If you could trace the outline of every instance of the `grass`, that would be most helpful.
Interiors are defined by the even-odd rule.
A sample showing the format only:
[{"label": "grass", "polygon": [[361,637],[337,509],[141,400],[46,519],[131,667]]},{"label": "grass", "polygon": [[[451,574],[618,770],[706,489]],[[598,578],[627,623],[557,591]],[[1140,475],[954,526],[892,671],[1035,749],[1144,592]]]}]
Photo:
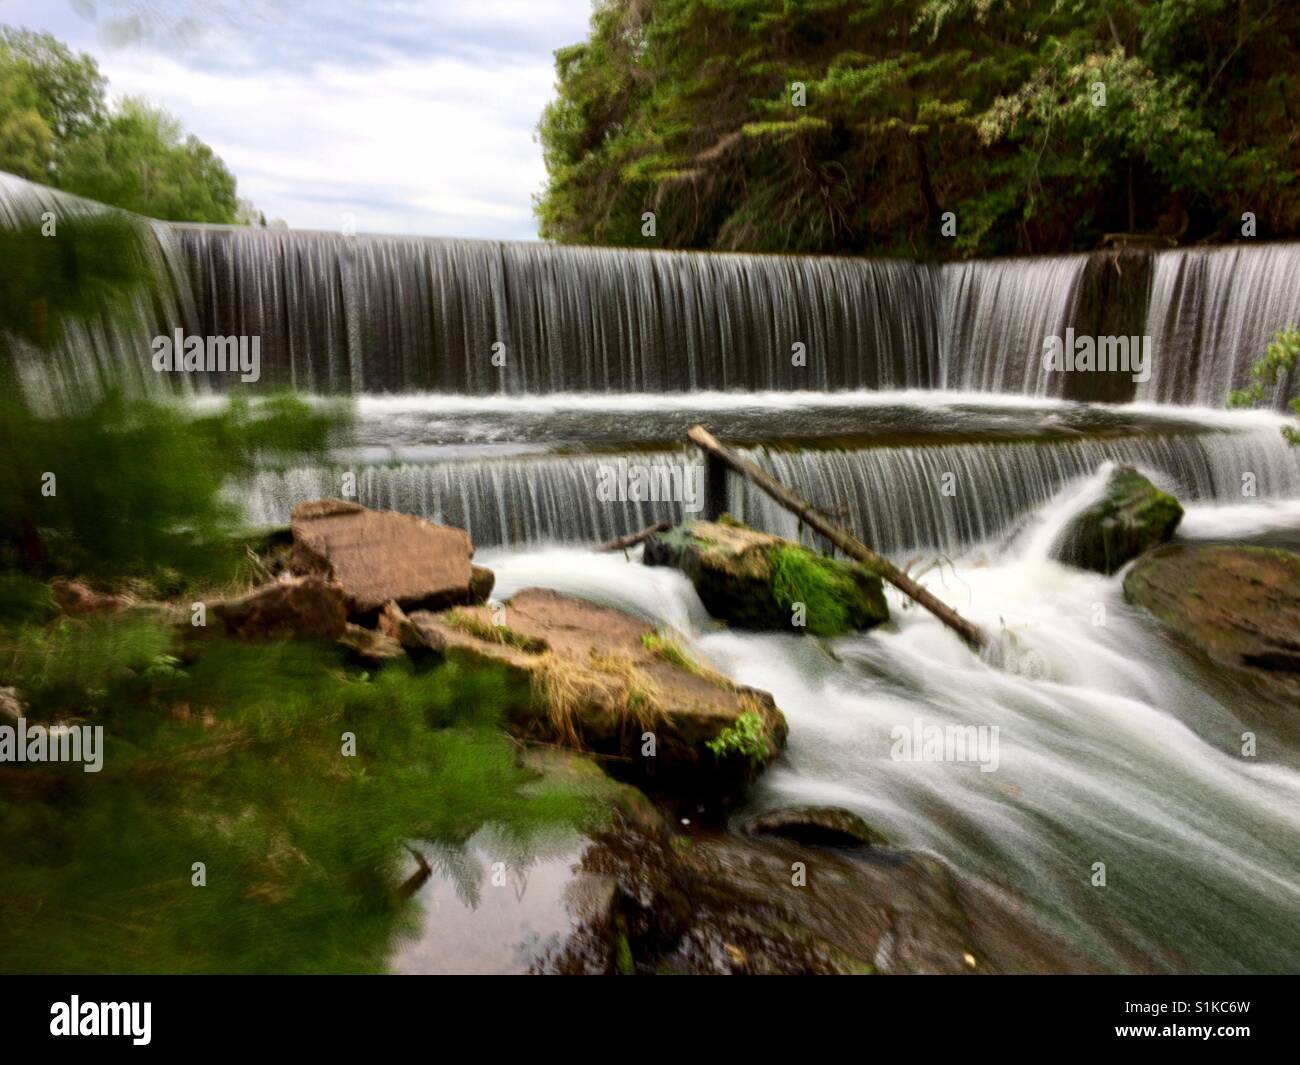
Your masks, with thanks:
[{"label": "grass", "polygon": [[686,672],[698,676],[705,676],[709,673],[694,660],[675,637],[662,631],[644,633],[641,639],[643,647],[653,655]]},{"label": "grass", "polygon": [[[105,727],[103,770],[89,775],[78,765],[3,766],[0,783],[0,970],[19,973],[374,972],[383,970],[397,941],[418,925],[418,908],[399,889],[414,867],[405,844],[423,840],[455,847],[486,823],[523,845],[558,825],[579,823],[592,812],[575,791],[539,784],[497,722],[511,694],[503,673],[444,665],[423,674],[401,661],[370,675],[351,672],[335,648],[307,642],[248,644],[212,637],[196,659],[174,645],[174,630],[150,621],[116,618],[0,627],[0,684],[17,684],[33,722],[72,718]],[[192,884],[196,861],[206,868],[206,887]],[[347,733],[355,744],[355,757],[343,753]]]},{"label": "grass", "polygon": [[541,654],[550,648],[545,640],[526,636],[504,625],[496,625],[459,609],[447,610],[443,617],[445,621],[454,628],[483,641],[509,646],[531,654]]},{"label": "grass", "polygon": [[640,728],[652,729],[663,719],[665,712],[662,696],[654,680],[627,655],[620,653],[600,653],[593,650],[589,666],[550,653],[544,654],[531,670],[533,705],[544,713],[559,742],[579,750],[583,749],[580,722],[593,704],[605,700],[627,711]]}]

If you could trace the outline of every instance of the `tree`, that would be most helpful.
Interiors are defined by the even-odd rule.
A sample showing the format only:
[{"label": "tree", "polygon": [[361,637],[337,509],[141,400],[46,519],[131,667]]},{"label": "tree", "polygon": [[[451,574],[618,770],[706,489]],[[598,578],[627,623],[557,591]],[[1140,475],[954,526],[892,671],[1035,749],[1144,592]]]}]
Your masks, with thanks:
[{"label": "tree", "polygon": [[[1276,332],[1274,339],[1268,346],[1264,357],[1251,368],[1249,387],[1231,393],[1228,405],[1232,407],[1252,407],[1266,400],[1269,392],[1279,385],[1294,381],[1296,388],[1300,388],[1300,380],[1293,376],[1300,361],[1300,330],[1292,326]],[[1292,444],[1300,446],[1300,430],[1291,426],[1283,426],[1283,436]],[[1300,418],[1300,392],[1288,398],[1288,404],[1294,413]]]},{"label": "tree", "polygon": [[24,81],[31,87],[34,108],[59,144],[74,140],[98,126],[104,118],[106,79],[101,75],[93,58],[87,54],[75,55],[64,45],[48,34],[0,26],[0,72]]},{"label": "tree", "polygon": [[556,53],[558,93],[538,126],[550,181],[536,204],[543,237],[570,242],[644,245],[643,214],[655,212],[655,240],[667,246],[794,252],[863,252],[944,257],[1093,247],[1106,232],[1223,236],[1246,203],[1280,235],[1300,232],[1300,145],[1293,136],[1300,92],[1289,66],[1300,37],[1300,9],[1271,0],[1141,0],[1129,4],[979,0],[605,0],[595,8],[589,40]]},{"label": "tree", "polygon": [[238,212],[235,178],[211,148],[192,135],[186,136],[175,117],[140,100],[127,99],[112,111],[105,102],[106,82],[91,56],[76,55],[50,35],[0,26],[0,169],[119,207],[166,220],[234,223]]},{"label": "tree", "polygon": [[173,116],[140,100],[127,98],[107,121],[70,145],[60,171],[61,187],[80,195],[155,218],[176,221],[234,223],[238,206],[235,178],[209,147],[193,136],[184,137],[179,123]]},{"label": "tree", "polygon": [[20,74],[0,67],[0,169],[33,181],[49,181],[54,151],[54,138],[51,130],[39,113],[33,88]]}]

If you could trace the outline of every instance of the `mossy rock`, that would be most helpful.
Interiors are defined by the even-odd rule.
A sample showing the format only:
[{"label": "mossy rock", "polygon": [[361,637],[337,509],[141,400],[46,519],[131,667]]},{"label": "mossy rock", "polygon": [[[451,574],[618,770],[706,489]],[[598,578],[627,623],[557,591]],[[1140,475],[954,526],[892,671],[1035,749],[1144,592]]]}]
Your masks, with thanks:
[{"label": "mossy rock", "polygon": [[1128,600],[1143,607],[1208,658],[1291,708],[1300,705],[1300,553],[1268,547],[1224,545],[1171,546],[1143,558],[1126,576],[1123,587]]},{"label": "mossy rock", "polygon": [[889,619],[881,578],[864,565],[827,558],[799,544],[729,521],[688,523],[648,539],[642,560],[648,565],[670,566],[680,570],[691,580],[709,613],[737,627],[762,631],[804,631],[827,637],[870,628]]},{"label": "mossy rock", "polygon": [[1052,549],[1053,557],[1070,565],[1110,575],[1138,556],[1168,541],[1173,535],[1183,516],[1183,508],[1174,497],[1162,491],[1132,467],[1118,467],[1111,474],[1102,498],[1084,510],[1072,520]]},{"label": "mossy rock", "polygon": [[405,618],[395,606],[384,613],[383,628],[410,649],[423,649],[444,660],[475,667],[490,665],[502,670],[508,690],[503,698],[509,727],[520,738],[607,756],[613,769],[654,791],[682,798],[733,799],[782,751],[788,727],[770,694],[737,684],[696,662],[668,635],[621,611],[543,589],[524,589],[506,602],[504,618],[483,606],[460,606],[438,613],[418,611]]}]

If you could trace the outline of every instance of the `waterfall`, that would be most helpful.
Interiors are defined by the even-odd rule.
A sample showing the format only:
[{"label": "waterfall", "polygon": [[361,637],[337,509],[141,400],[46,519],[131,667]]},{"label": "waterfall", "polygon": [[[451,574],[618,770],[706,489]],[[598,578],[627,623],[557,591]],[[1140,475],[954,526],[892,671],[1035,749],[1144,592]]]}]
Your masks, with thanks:
[{"label": "waterfall", "polygon": [[[1300,327],[1300,246],[1295,243],[1203,249],[1163,253],[1157,257],[1152,295],[1148,313],[1148,331],[1153,337],[1155,373],[1139,391],[1139,398],[1164,403],[1222,406],[1229,391],[1246,386],[1251,365],[1262,356],[1277,330],[1290,326]],[[1282,381],[1273,396],[1274,406],[1281,406],[1291,382]]]},{"label": "waterfall", "polygon": [[169,226],[190,274],[203,334],[261,336],[266,382],[314,392],[512,394],[940,388],[1022,395],[1099,399],[1131,399],[1133,386],[1126,375],[1119,390],[1042,370],[1045,336],[1151,334],[1155,353],[1152,380],[1138,386],[1138,399],[1221,407],[1277,330],[1300,320],[1300,244],[982,260],[939,266],[896,260],[656,251],[443,239],[366,236],[211,226]]},{"label": "waterfall", "polygon": [[939,383],[934,315],[937,273],[902,261],[552,247],[540,244],[335,235],[268,230],[186,226],[174,228],[194,275],[196,298],[208,333],[260,335],[267,378],[309,391],[494,393],[611,392],[932,387]]},{"label": "waterfall", "polygon": [[[815,504],[826,509],[845,508],[860,539],[882,551],[929,550],[952,552],[1003,536],[1071,481],[1089,475],[1107,462],[1135,465],[1183,501],[1241,502],[1242,474],[1251,473],[1258,499],[1300,495],[1300,458],[1272,428],[1240,433],[1148,435],[1128,438],[1026,443],[986,443],[822,452],[761,449],[755,456],[761,465]],[[796,519],[746,482],[734,481],[740,500],[732,500],[735,515],[788,537],[798,535]]]},{"label": "waterfall", "polygon": [[[137,293],[126,321],[87,323],[66,339],[58,359],[27,363],[26,377],[37,392],[60,394],[118,385],[133,389],[161,387],[149,364],[149,340],[180,327],[200,335],[261,337],[262,387],[351,394],[431,392],[449,394],[644,393],[930,389],[1222,407],[1278,330],[1300,322],[1300,243],[967,261],[939,266],[900,260],[564,247],[525,243],[373,236],[241,227],[148,222],[157,282],[152,293]],[[1150,334],[1154,353],[1150,381],[1133,384],[1043,371],[1043,338],[1069,329],[1082,336]],[[0,173],[0,225],[106,211],[98,204]],[[174,378],[165,387],[229,388],[229,381]],[[1270,398],[1280,409],[1294,381],[1294,374]]]},{"label": "waterfall", "polygon": [[1064,382],[1059,380],[1049,383],[1042,367],[1043,337],[1050,335],[1064,336],[1066,328],[1074,323],[1079,291],[1088,257],[1080,254],[1054,257],[975,261],[943,266],[939,332],[945,388],[1036,395],[1060,395]]},{"label": "waterfall", "polygon": [[[152,369],[151,339],[194,323],[187,272],[169,225],[142,219],[140,240],[154,280],[147,288],[126,294],[115,315],[70,321],[51,354],[35,351],[18,341],[15,345],[24,393],[38,411],[71,410],[111,388],[134,393],[187,393],[202,383],[188,380],[182,375],[158,375]],[[109,207],[0,172],[0,226],[50,226],[47,239],[58,240],[59,226],[108,212]]]},{"label": "waterfall", "polygon": [[[1300,495],[1300,457],[1272,427],[1245,431],[1016,443],[980,443],[828,450],[749,449],[744,453],[815,504],[839,512],[864,541],[885,552],[925,549],[952,552],[1002,536],[1072,480],[1090,474],[1107,461],[1138,465],[1185,501],[1241,502],[1242,475],[1251,472],[1259,500]],[[601,501],[597,492],[602,469],[622,460],[648,467],[666,467],[695,461],[682,451],[649,451],[620,455],[545,456],[368,466],[357,471],[357,495],[364,505],[399,510],[467,529],[478,546],[606,541],[658,522],[676,522],[684,516],[681,501]],[[258,525],[284,522],[295,503],[338,492],[338,471],[316,468],[261,474],[248,503],[250,520]],[[742,479],[729,480],[729,508],[734,515],[775,533],[798,536],[795,519]],[[945,474],[952,474],[953,495],[944,495]]]}]

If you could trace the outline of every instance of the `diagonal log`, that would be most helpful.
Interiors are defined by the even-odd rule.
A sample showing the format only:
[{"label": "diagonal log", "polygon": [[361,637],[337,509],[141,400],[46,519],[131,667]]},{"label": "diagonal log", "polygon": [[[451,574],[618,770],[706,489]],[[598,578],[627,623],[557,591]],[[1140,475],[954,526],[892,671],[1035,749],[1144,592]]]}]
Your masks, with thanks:
[{"label": "diagonal log", "polygon": [[979,650],[988,643],[984,631],[938,599],[887,559],[873,551],[759,467],[728,449],[703,427],[697,425],[688,431],[688,440],[730,469],[747,479],[842,551],[846,555],[865,565],[928,611],[956,633],[972,649]]}]

